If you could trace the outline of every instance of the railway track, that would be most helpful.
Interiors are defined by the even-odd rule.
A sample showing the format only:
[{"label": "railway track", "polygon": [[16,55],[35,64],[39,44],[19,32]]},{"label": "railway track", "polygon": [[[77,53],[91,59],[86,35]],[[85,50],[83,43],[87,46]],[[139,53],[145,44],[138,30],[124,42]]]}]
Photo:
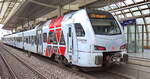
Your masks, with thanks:
[{"label": "railway track", "polygon": [[[1,48],[5,51],[7,52],[7,56],[8,56],[8,54],[12,56],[14,58],[25,67],[29,69],[27,70],[30,70],[30,72],[33,72],[29,74],[34,74],[34,76],[37,76],[33,78],[36,79],[48,79],[48,78],[44,76],[44,75],[39,72],[41,71],[35,70],[36,69],[30,66],[20,59],[15,55],[13,54],[5,48],[1,46],[0,47]],[[1,54],[1,57],[4,61],[10,70],[11,75],[12,73],[13,78],[10,79],[20,79],[18,76],[18,74],[17,76],[15,72],[7,61],[7,59],[3,56]],[[31,77],[30,79],[32,79]],[[5,56],[6,56],[6,55],[5,54]],[[7,58],[8,58],[9,57],[7,57]],[[17,65],[17,64],[16,63],[16,65]]]},{"label": "railway track", "polygon": [[49,64],[54,64],[54,65],[67,70],[70,72],[72,72],[77,75],[79,75],[85,78],[86,79],[130,79],[124,76],[113,73],[108,70],[110,69],[102,69],[100,68],[96,70],[96,69],[91,70],[93,69],[90,70],[92,71],[88,70],[90,71],[86,70],[85,71],[79,70],[78,72],[75,68],[75,70],[70,67],[63,66],[58,64],[58,63],[51,61],[49,61],[49,59],[36,54],[31,55],[34,56],[41,60],[41,61],[51,63]]},{"label": "railway track", "polygon": [[[72,73],[76,75],[78,75],[82,77],[85,77],[86,79],[97,79],[95,77],[92,77],[88,75],[74,70],[72,68],[61,65],[53,61],[49,61],[49,58],[46,57],[45,59],[44,57],[41,56],[36,54],[31,54],[35,56],[41,60],[49,63],[49,64],[53,64],[53,65],[59,66],[60,68],[66,69],[67,71],[70,71]],[[11,55],[15,56],[17,59],[24,63],[24,61],[22,61],[23,60],[23,58],[19,58],[19,55],[10,53]],[[10,50],[6,49],[7,47],[4,46],[4,47],[1,48],[4,48],[7,52],[10,52]],[[43,79],[43,78],[40,78],[40,79]],[[49,79],[49,78],[46,78],[46,79]],[[5,48],[4,47],[5,47]],[[22,60],[21,60],[22,59]],[[58,79],[59,79],[59,78]]]},{"label": "railway track", "polygon": [[[8,73],[6,73],[10,75],[7,75],[7,78],[12,79],[18,79],[18,78],[13,70],[10,66],[5,58],[5,57],[0,54],[1,64],[3,64],[3,66],[7,67],[7,69]],[[6,72],[6,69],[5,70]],[[4,71],[4,70],[3,69],[3,71]]]},{"label": "railway track", "polygon": [[[55,65],[55,66],[59,66],[59,67],[68,71],[74,74],[79,75],[85,78],[86,79],[130,79],[123,76],[108,72],[106,71],[108,70],[99,71],[85,72],[79,71],[75,71],[70,68],[61,66],[57,63],[52,61],[49,61],[49,58],[47,58],[40,56],[36,54],[32,54],[32,57],[38,58],[36,59],[40,61],[38,62],[42,62]],[[13,53],[17,55],[15,56],[18,56],[19,58],[20,54],[18,54],[20,52],[17,53],[15,52]],[[21,59],[24,59],[22,57],[24,56],[21,56]],[[4,46],[6,49],[7,47],[6,45],[6,47]],[[5,49],[8,51],[11,51],[9,50]],[[24,53],[23,51],[22,53]],[[39,65],[38,67],[40,67]],[[64,72],[63,74],[65,74]]]}]

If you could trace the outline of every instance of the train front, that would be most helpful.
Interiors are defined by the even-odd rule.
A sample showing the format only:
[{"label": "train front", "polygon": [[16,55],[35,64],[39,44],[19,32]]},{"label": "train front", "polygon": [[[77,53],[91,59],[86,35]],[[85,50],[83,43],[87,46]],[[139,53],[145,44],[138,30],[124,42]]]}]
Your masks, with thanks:
[{"label": "train front", "polygon": [[101,11],[97,11],[95,12],[90,12],[88,13],[89,17],[89,18],[91,22],[92,27],[95,34],[95,38],[93,52],[96,53],[102,53],[101,55],[95,56],[95,64],[97,65],[102,64],[104,66],[110,64],[108,65],[112,64],[116,64],[125,63],[128,61],[128,55],[126,49],[126,39],[121,26],[117,20],[113,17],[113,15],[108,12]]}]

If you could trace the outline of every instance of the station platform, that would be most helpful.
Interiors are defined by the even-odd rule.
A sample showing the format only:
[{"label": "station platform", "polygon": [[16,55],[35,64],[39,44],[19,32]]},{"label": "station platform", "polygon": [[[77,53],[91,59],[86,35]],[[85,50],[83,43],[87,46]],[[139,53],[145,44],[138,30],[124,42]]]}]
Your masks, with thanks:
[{"label": "station platform", "polygon": [[150,49],[144,49],[144,52],[132,53],[128,53],[130,57],[136,58],[134,57],[139,58],[150,59]]},{"label": "station platform", "polygon": [[150,74],[149,76],[150,72],[150,50],[146,49],[143,53],[128,53],[129,55],[129,60],[127,64],[120,65],[113,67],[112,71],[115,71],[116,73],[121,74],[128,77],[132,79],[150,79]]}]

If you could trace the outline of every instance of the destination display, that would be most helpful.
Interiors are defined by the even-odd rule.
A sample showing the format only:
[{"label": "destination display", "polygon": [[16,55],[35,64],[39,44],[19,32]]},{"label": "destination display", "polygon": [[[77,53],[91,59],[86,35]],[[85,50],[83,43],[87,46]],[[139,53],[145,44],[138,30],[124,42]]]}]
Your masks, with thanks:
[{"label": "destination display", "polygon": [[91,18],[98,19],[102,19],[110,17],[109,16],[102,14],[97,14],[93,13],[88,16]]}]

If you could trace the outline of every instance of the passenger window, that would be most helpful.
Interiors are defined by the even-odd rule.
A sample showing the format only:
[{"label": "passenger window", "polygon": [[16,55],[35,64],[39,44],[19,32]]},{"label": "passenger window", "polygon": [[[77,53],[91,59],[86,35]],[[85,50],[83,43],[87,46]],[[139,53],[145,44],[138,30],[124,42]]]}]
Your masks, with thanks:
[{"label": "passenger window", "polygon": [[43,42],[47,42],[47,33],[43,33]]},{"label": "passenger window", "polygon": [[81,24],[79,23],[75,23],[75,28],[77,37],[84,37],[85,36],[85,32]]},{"label": "passenger window", "polygon": [[35,39],[34,38],[35,36],[32,36],[32,44],[34,44],[35,43]]},{"label": "passenger window", "polygon": [[26,43],[29,43],[28,36],[26,38]]},{"label": "passenger window", "polygon": [[61,32],[61,34],[60,45],[65,45],[65,41],[63,32]]},{"label": "passenger window", "polygon": [[35,44],[37,44],[37,37],[35,35],[33,39]]},{"label": "passenger window", "polygon": [[32,36],[30,36],[30,44],[32,44]]},{"label": "passenger window", "polygon": [[27,39],[27,35],[25,38],[25,39],[26,44],[28,40]]},{"label": "passenger window", "polygon": [[24,41],[26,44],[26,37],[24,37]]},{"label": "passenger window", "polygon": [[53,35],[52,39],[54,44],[57,44],[56,35],[55,31],[54,33],[53,31]]},{"label": "passenger window", "polygon": [[27,38],[27,43],[29,43],[29,35]]},{"label": "passenger window", "polygon": [[33,40],[33,36],[30,37],[31,41],[32,46],[34,42]]},{"label": "passenger window", "polygon": [[29,35],[28,40],[29,45],[31,43],[31,39]]},{"label": "passenger window", "polygon": [[22,42],[20,40],[20,37],[18,37],[18,42]]},{"label": "passenger window", "polygon": [[19,37],[19,42],[21,42],[21,37]]},{"label": "passenger window", "polygon": [[54,32],[49,32],[49,37],[48,38],[50,43],[57,44],[56,35],[56,33]]},{"label": "passenger window", "polygon": [[51,42],[52,44],[53,40],[51,39],[53,36],[53,32],[49,32],[48,41],[49,42]]},{"label": "passenger window", "polygon": [[31,45],[32,43],[32,36],[29,36],[30,42]]}]

